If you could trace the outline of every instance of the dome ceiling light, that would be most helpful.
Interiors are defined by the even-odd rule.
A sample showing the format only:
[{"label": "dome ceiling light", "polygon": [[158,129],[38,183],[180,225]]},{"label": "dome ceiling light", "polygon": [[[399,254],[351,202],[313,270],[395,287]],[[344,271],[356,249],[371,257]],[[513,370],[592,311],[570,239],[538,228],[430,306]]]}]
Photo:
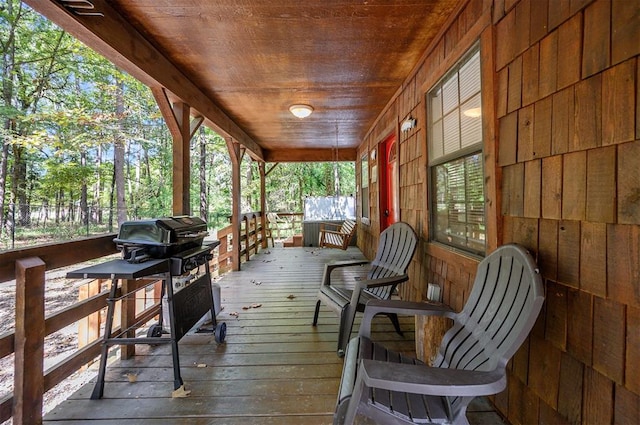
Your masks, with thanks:
[{"label": "dome ceiling light", "polygon": [[314,109],[310,106],[305,104],[294,104],[289,107],[290,112],[295,116],[298,118],[305,118],[309,116],[310,116]]}]

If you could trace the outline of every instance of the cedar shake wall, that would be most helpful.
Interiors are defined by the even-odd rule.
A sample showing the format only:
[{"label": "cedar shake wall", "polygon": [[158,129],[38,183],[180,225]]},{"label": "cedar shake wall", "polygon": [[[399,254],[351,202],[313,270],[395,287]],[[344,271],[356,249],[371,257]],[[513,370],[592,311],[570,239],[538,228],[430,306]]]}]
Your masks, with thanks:
[{"label": "cedar shake wall", "polygon": [[[441,283],[445,302],[458,310],[464,305],[474,278],[477,260],[429,242],[426,112],[425,94],[470,47],[480,41],[483,66],[482,85],[488,240],[489,250],[508,242],[519,242],[535,254],[546,284],[547,296],[543,311],[529,339],[510,362],[508,389],[493,398],[497,408],[513,423],[640,423],[640,0],[471,0],[461,3],[432,45],[427,46],[423,60],[375,123],[360,148],[360,155],[367,153],[394,130],[399,137],[400,218],[413,226],[421,240],[410,270],[411,280],[400,288],[403,299],[425,300],[427,282]],[[379,230],[377,183],[370,183],[371,223],[358,228],[359,245],[374,251]],[[418,126],[406,133],[399,133],[399,124],[410,115],[418,119]]]}]

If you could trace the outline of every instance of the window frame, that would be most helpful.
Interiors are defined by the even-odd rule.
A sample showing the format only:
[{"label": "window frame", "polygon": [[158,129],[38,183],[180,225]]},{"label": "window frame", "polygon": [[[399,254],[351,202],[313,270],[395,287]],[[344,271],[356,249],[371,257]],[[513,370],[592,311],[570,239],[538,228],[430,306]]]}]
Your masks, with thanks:
[{"label": "window frame", "polygon": [[[487,190],[485,182],[486,174],[484,160],[484,123],[480,114],[479,118],[479,129],[472,136],[480,136],[478,140],[466,146],[462,139],[462,107],[476,98],[481,109],[483,92],[481,79],[482,67],[480,49],[480,43],[476,43],[467,50],[460,58],[425,94],[427,121],[427,160],[429,223],[429,237],[431,242],[443,244],[453,249],[474,255],[484,256],[487,249],[487,212],[485,203],[487,194]],[[455,238],[442,238],[438,231],[439,218],[438,209],[438,179],[436,174],[439,167],[462,159],[466,159],[479,154],[482,177],[482,232],[478,235],[483,242],[482,249],[470,245],[469,228],[473,223],[468,207],[472,203],[469,199],[467,182],[464,183],[465,197],[465,236],[459,240],[465,240],[465,244],[452,242]],[[473,60],[478,54],[478,91],[474,91],[461,100],[460,90],[460,71]],[[444,119],[455,111],[458,115],[457,122],[457,149],[446,153]],[[445,85],[451,83],[455,75],[457,89],[455,106],[445,111],[445,101],[444,94]],[[434,129],[439,123],[441,131],[437,138],[434,134]],[[441,108],[436,114],[433,109],[434,103]],[[442,145],[434,147],[435,139]],[[440,95],[439,102],[433,99]],[[465,179],[468,174],[465,170]]]}]

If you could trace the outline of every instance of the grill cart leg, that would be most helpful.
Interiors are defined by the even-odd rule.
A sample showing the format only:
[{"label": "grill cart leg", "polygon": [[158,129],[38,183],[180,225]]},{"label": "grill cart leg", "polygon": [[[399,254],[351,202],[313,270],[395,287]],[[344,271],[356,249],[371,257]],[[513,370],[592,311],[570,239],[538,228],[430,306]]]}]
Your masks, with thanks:
[{"label": "grill cart leg", "polygon": [[101,354],[98,377],[91,396],[91,399],[98,399],[102,398],[103,394],[105,376],[109,345],[108,342],[111,336],[113,320],[118,283],[118,279],[114,277],[111,283],[110,295],[107,301],[107,314],[101,350]]},{"label": "grill cart leg", "polygon": [[183,385],[183,381],[181,377],[180,368],[178,346],[178,341],[176,331],[176,327],[175,312],[173,302],[174,295],[173,290],[173,285],[170,273],[163,281],[163,285],[165,285],[165,289],[167,296],[167,306],[169,313],[170,329],[174,377],[174,391]]}]

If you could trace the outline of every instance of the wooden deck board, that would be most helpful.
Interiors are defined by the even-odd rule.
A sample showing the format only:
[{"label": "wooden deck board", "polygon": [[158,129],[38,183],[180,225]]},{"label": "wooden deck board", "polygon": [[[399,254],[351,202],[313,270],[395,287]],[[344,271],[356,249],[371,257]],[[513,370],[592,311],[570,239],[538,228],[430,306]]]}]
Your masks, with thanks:
[{"label": "wooden deck board", "polygon": [[[336,356],[338,318],[323,305],[317,328],[311,325],[324,263],[331,260],[362,259],[362,254],[354,247],[345,251],[329,249],[294,248],[268,249],[242,265],[242,271],[227,273],[220,281],[223,309],[217,320],[227,323],[227,336],[224,344],[217,344],[210,333],[188,333],[180,342],[179,347],[182,378],[191,394],[185,398],[171,398],[173,383],[171,352],[168,345],[136,346],[136,356],[126,361],[118,361],[108,365],[103,399],[89,400],[94,383],[87,384],[46,416],[44,423],[50,425],[73,425],[91,423],[106,425],[126,423],[130,425],[199,424],[331,424],[343,361]],[[379,317],[374,328],[374,338],[400,351],[411,353],[414,349],[414,318],[400,318],[405,337],[396,334],[387,318]],[[347,282],[364,271],[362,267],[342,271],[335,277]],[[128,382],[133,374],[136,382]],[[243,309],[255,304],[260,307]]]}]

